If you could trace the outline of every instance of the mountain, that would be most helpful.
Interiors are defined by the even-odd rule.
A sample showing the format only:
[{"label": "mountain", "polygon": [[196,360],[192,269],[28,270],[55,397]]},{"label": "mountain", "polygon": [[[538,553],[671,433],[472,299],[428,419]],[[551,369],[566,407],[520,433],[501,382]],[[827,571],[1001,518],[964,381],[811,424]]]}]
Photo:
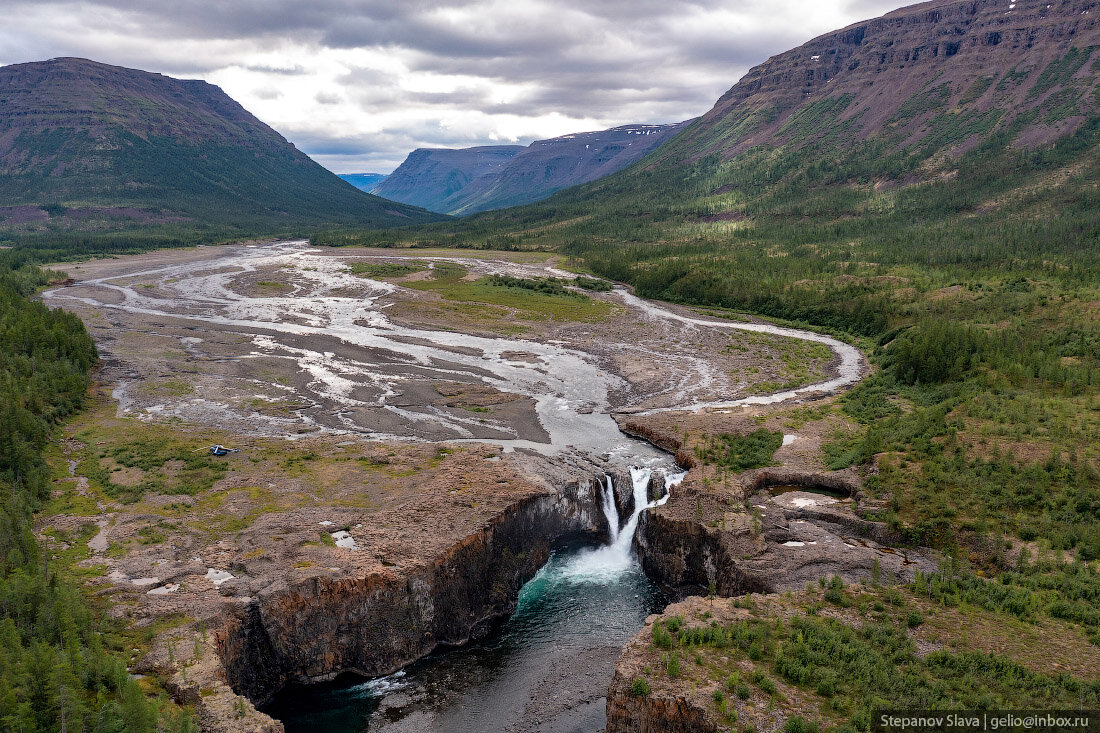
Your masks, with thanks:
[{"label": "mountain", "polygon": [[[939,0],[905,8],[821,36],[752,68],[704,114],[640,164],[528,206],[492,212],[426,229],[421,239],[450,244],[506,237],[510,247],[547,246],[548,231],[611,277],[641,283],[650,295],[770,309],[778,315],[828,322],[830,311],[866,308],[860,317],[873,321],[885,317],[867,298],[843,296],[818,309],[781,307],[775,294],[761,293],[761,270],[776,271],[775,287],[798,290],[809,299],[827,299],[803,271],[806,257],[782,258],[776,252],[812,246],[816,257],[839,261],[911,258],[942,261],[1035,258],[1049,252],[1099,248],[1097,184],[1100,180],[1100,10],[1089,0],[996,2],[992,0]],[[698,239],[699,251],[670,257],[664,248]],[[624,247],[643,261],[623,258]]]},{"label": "mountain", "polygon": [[628,125],[601,131],[573,134],[535,142],[528,146],[501,146],[460,149],[417,149],[407,159],[375,193],[386,198],[416,205],[438,212],[463,215],[538,201],[561,189],[601,178],[633,164],[680,130],[686,123],[663,125]]},{"label": "mountain", "polygon": [[388,177],[388,174],[368,173],[360,174],[338,174],[338,177],[354,186],[358,189],[369,193],[380,183]]},{"label": "mountain", "polygon": [[215,231],[228,235],[251,233],[280,233],[307,226],[314,229],[332,225],[391,226],[439,218],[426,212],[364,194],[316,163],[216,87],[200,80],[185,80],[73,58],[61,58],[0,68],[0,231],[96,231],[158,228]]},{"label": "mountain", "polygon": [[513,145],[498,146],[484,146],[461,149],[415,149],[391,175],[375,189],[376,195],[391,200],[422,207],[445,214],[445,201],[479,177],[499,171],[513,158],[524,150],[523,146]]},{"label": "mountain", "polygon": [[[715,304],[872,335],[903,316],[891,311],[899,296],[889,286],[904,262],[923,267],[999,266],[1032,273],[1057,262],[1077,273],[1100,252],[1100,11],[1093,0],[937,0],[905,8],[821,36],[752,68],[702,116],[635,166],[595,181],[561,191],[544,201],[426,227],[415,236],[418,242],[443,246],[563,247],[602,275],[634,284],[642,295],[688,302]],[[389,235],[364,233],[340,241],[383,242]]]},{"label": "mountain", "polygon": [[545,198],[559,190],[601,178],[632,165],[680,131],[687,123],[660,125],[626,125],[602,131],[573,134],[534,142],[515,157],[497,173],[482,176],[448,198],[441,210],[451,214],[462,215],[534,202]]},{"label": "mountain", "polygon": [[931,166],[915,175],[930,179],[994,134],[1005,134],[1013,146],[1032,149],[1076,132],[1097,109],[1096,89],[1100,64],[1100,10],[1090,0],[998,2],[993,0],[973,0],[966,2],[930,2],[909,7],[822,36],[753,68],[654,165],[685,161],[713,153],[728,161],[754,148],[813,145],[834,155],[871,140],[878,144],[881,161],[876,172],[889,179],[898,170],[891,158],[917,159],[929,161]]}]

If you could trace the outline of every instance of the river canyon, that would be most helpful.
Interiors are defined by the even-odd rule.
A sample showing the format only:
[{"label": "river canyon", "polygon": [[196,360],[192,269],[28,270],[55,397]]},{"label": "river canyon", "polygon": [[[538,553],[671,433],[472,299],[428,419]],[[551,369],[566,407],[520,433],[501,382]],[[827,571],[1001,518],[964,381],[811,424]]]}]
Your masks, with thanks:
[{"label": "river canyon", "polygon": [[[68,449],[73,467],[91,459],[111,474],[104,484],[140,495],[134,502],[100,496],[94,561],[109,568],[105,581],[138,625],[175,614],[193,621],[167,629],[134,666],[167,678],[176,697],[199,705],[205,724],[224,730],[494,730],[592,731],[605,726],[605,695],[621,648],[671,597],[710,588],[725,595],[792,586],[829,568],[858,575],[876,558],[904,573],[908,560],[850,536],[875,534],[857,519],[858,477],[827,477],[800,458],[820,436],[787,434],[780,455],[795,468],[783,476],[725,477],[721,492],[692,466],[681,415],[764,424],[774,405],[811,403],[859,380],[866,366],[857,348],[824,335],[643,300],[622,288],[552,297],[491,284],[489,277],[574,279],[561,260],[540,254],[320,249],[295,241],[159,252],[67,267],[73,281],[43,294],[47,303],[77,312],[95,337],[102,357],[100,425],[74,430]],[[214,468],[210,487],[178,498],[141,488],[189,470],[180,459],[134,468],[126,455],[148,435],[198,449],[215,441],[240,449]],[[842,486],[841,499],[771,497],[754,492],[779,483],[830,483]],[[54,524],[87,525],[75,516],[54,518]],[[74,468],[74,492],[88,480]]]}]

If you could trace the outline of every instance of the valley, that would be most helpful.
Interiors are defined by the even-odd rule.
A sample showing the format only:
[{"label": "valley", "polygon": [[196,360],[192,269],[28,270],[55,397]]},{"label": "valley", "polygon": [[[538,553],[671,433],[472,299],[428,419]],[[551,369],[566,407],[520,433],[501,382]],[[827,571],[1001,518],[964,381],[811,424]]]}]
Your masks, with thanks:
[{"label": "valley", "polygon": [[[495,730],[579,733],[869,733],[887,709],[1100,711],[1100,9],[1095,0],[934,0],[834,29],[755,64],[699,116],[679,125],[610,126],[594,110],[616,101],[615,119],[687,119],[696,78],[673,86],[641,60],[648,12],[615,19],[615,31],[562,21],[552,32],[493,9],[475,22],[428,3],[283,35],[273,12],[262,36],[271,56],[240,57],[230,8],[206,21],[228,34],[205,75],[245,95],[261,114],[287,111],[295,139],[344,170],[398,170],[365,194],[375,179],[330,173],[215,85],[62,55],[0,68],[0,731],[254,732]],[[726,16],[679,49],[728,62],[746,52]],[[602,3],[551,11],[597,19]],[[308,61],[290,63],[301,38],[313,39]],[[531,146],[518,144],[534,121],[547,126]],[[136,37],[148,26],[118,6]],[[337,22],[312,9],[294,22]]]},{"label": "valley", "polygon": [[[573,633],[578,650],[605,649],[579,688],[569,675],[509,688],[521,714],[534,688],[548,705],[556,685],[569,683],[570,699],[555,702],[561,722],[603,725],[603,697],[621,646],[652,610],[660,595],[634,558],[635,526],[650,527],[642,508],[655,498],[672,512],[695,496],[707,478],[683,474],[670,455],[634,437],[647,421],[688,405],[717,421],[767,413],[769,402],[822,398],[860,378],[866,367],[857,349],[834,339],[759,322],[719,319],[640,300],[620,289],[563,288],[572,276],[557,259],[527,254],[416,251],[318,250],[301,241],[166,252],[73,265],[72,282],[46,292],[43,298],[81,315],[101,347],[100,394],[90,412],[65,426],[66,439],[54,459],[57,488],[37,527],[40,538],[65,548],[62,562],[112,600],[111,614],[128,626],[159,629],[130,663],[164,680],[177,699],[196,702],[204,726],[230,730],[278,727],[261,713],[234,714],[238,694],[263,705],[288,684],[325,681],[347,671],[370,677],[391,674],[437,648],[486,638],[499,618],[517,609],[534,617],[506,646],[525,669],[585,667],[589,662],[531,656],[529,641],[576,612],[606,614],[569,605],[570,587],[598,602],[622,588],[619,632]],[[853,579],[892,559],[872,543],[849,549],[832,529],[821,536],[851,555],[843,560],[824,547],[789,557],[768,583],[792,583],[827,566]],[[432,704],[373,701],[393,723],[433,716],[470,723],[457,680],[454,694],[424,689]],[[804,444],[821,441],[820,429],[790,435],[779,453],[809,476],[821,466],[802,457]],[[705,587],[708,578],[669,571],[656,548],[650,574],[667,587]],[[558,617],[522,605],[521,587],[530,579],[562,608]],[[482,644],[441,658],[499,659],[496,635]],[[772,543],[750,530],[760,568],[771,564]],[[748,508],[729,505],[730,537],[742,535]],[[663,528],[642,543],[674,542],[679,530]],[[203,454],[213,442],[239,450],[222,459]],[[620,534],[616,551],[583,549]],[[448,679],[427,663],[415,680]],[[478,318],[452,308],[477,302]],[[901,577],[922,565],[896,566]],[[408,697],[409,682],[393,688]]]}]

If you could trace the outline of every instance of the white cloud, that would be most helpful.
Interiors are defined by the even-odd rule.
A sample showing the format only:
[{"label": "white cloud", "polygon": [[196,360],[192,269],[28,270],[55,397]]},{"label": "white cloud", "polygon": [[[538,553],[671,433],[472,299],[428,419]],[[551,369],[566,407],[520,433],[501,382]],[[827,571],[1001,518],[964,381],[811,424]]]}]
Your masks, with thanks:
[{"label": "white cloud", "polygon": [[414,147],[446,147],[517,142],[634,122],[674,122],[701,114],[751,67],[814,36],[893,8],[881,0],[633,0],[313,0],[255,0],[227,2],[220,0],[87,0],[80,2],[9,0],[0,32],[0,64],[73,56],[212,82],[321,163],[339,172],[388,172]]}]

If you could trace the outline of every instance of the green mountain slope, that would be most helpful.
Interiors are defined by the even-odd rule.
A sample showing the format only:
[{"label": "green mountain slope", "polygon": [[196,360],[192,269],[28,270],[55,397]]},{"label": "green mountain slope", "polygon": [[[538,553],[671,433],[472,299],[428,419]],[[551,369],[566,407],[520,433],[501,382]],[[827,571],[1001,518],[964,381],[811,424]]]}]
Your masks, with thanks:
[{"label": "green mountain slope", "polygon": [[214,86],[198,80],[184,80],[72,58],[0,67],[0,231],[19,232],[134,230],[140,228],[211,231],[233,234],[286,232],[302,226],[360,225],[386,227],[440,218],[416,208],[387,202],[359,191],[320,166]]},{"label": "green mountain slope", "polygon": [[[868,494],[885,502],[879,517],[915,542],[945,548],[999,573],[995,544],[1042,539],[1044,550],[1071,551],[1085,561],[1100,557],[1100,154],[1100,6],[1090,0],[1002,2],[941,0],[911,7],[823,36],[755,67],[704,116],[639,164],[604,179],[556,194],[544,202],[401,232],[342,232],[313,238],[318,243],[362,242],[553,250],[567,253],[595,273],[631,284],[640,295],[802,323],[855,339],[869,352],[876,372],[835,406],[854,427],[829,438],[820,460],[832,468],[868,465]],[[1100,616],[1086,622],[1100,640]]]},{"label": "green mountain slope", "polygon": [[472,245],[568,248],[605,274],[637,284],[647,294],[696,302],[720,303],[862,332],[876,332],[886,320],[877,290],[810,281],[870,262],[1039,262],[1054,252],[1092,257],[1097,244],[1100,117],[1100,12],[1090,0],[1000,2],[980,1],[923,3],[820,37],[755,67],[716,103],[714,108],[639,164],[617,174],[558,194],[539,204],[496,212],[423,230],[420,239]]}]

